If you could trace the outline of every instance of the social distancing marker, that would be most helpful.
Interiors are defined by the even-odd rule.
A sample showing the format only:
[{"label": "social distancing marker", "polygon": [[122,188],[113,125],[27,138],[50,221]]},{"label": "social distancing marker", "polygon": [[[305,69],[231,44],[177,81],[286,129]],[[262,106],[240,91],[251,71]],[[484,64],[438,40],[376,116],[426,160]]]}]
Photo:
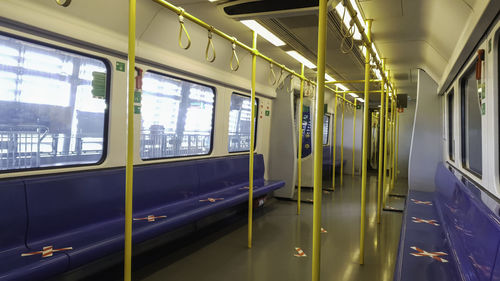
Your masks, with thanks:
[{"label": "social distancing marker", "polygon": [[327,230],[323,228],[321,228],[321,233],[327,233]]},{"label": "social distancing marker", "polygon": [[43,259],[44,258],[45,258],[53,256],[53,253],[56,252],[71,250],[73,249],[72,247],[68,247],[57,249],[53,249],[53,246],[44,246],[42,249],[42,251],[38,251],[27,253],[23,253],[20,255],[24,257],[27,256],[31,256],[41,254]]},{"label": "social distancing marker", "polygon": [[199,200],[199,202],[208,202],[215,203],[213,202],[224,200],[224,198],[206,198],[208,199]]},{"label": "social distancing marker", "polygon": [[411,200],[412,202],[416,204],[428,205],[431,206],[433,205],[431,201],[423,201],[412,199]]},{"label": "social distancing marker", "polygon": [[429,257],[433,259],[443,263],[447,263],[448,262],[446,259],[439,257],[441,256],[448,255],[447,253],[441,252],[428,252],[417,247],[414,246],[410,248],[418,252],[416,253],[409,253],[412,255],[418,257]]},{"label": "social distancing marker", "polygon": [[296,257],[305,257],[307,256],[304,251],[300,248],[299,247],[295,247],[296,252],[297,253],[293,255]]},{"label": "social distancing marker", "polygon": [[246,187],[238,188],[241,190],[249,190],[249,186],[244,186]]},{"label": "social distancing marker", "polygon": [[153,222],[157,219],[165,218],[168,217],[163,215],[161,216],[148,215],[147,217],[139,218],[133,218],[134,222],[135,221],[147,220],[149,222]]},{"label": "social distancing marker", "polygon": [[412,216],[412,221],[415,223],[425,223],[430,224],[435,226],[439,226],[439,222],[438,224],[437,220],[429,220],[413,217]]}]

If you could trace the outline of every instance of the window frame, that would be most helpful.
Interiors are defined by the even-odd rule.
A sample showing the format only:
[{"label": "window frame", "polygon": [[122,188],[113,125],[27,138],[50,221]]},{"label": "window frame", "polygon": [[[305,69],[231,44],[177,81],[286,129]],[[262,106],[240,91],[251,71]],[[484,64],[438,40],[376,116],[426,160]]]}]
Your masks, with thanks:
[{"label": "window frame", "polygon": [[105,99],[106,107],[104,111],[104,115],[102,153],[100,159],[93,163],[61,165],[18,169],[0,170],[0,174],[4,174],[35,171],[46,170],[65,169],[79,167],[99,166],[103,164],[107,158],[108,154],[109,134],[109,124],[110,118],[109,113],[111,105],[111,79],[114,70],[111,66],[111,61],[105,57],[85,52],[92,50],[70,44],[67,44],[74,48],[85,49],[85,51],[76,50],[69,47],[61,46],[56,44],[66,44],[58,40],[54,40],[54,43],[45,42],[38,36],[38,40],[7,32],[1,31],[0,29],[0,35],[6,37],[45,47],[51,48],[57,50],[101,61],[104,65],[106,69],[106,90]]},{"label": "window frame", "polygon": [[[448,151],[448,158],[450,161],[455,162],[455,158],[456,146],[454,140],[455,127],[454,129],[455,121],[454,122],[455,113],[455,90],[453,86],[446,95],[446,103],[447,133],[448,141],[447,145],[448,147],[447,153]],[[451,97],[451,103],[449,102]]]},{"label": "window frame", "polygon": [[[255,121],[254,142],[254,153],[257,146],[258,126],[258,119],[259,114],[258,113],[260,102],[259,103],[259,99],[256,95],[255,97],[256,105],[255,117]],[[229,151],[229,142],[226,148],[227,148],[227,152],[231,154],[238,153],[249,153],[250,149],[246,150],[236,151]],[[232,91],[230,96],[230,100],[233,95],[237,95],[250,98],[251,101],[251,95],[242,94],[242,93],[234,91]],[[227,124],[228,126],[227,137],[228,142],[229,140],[229,115]],[[229,112],[227,113],[230,113],[230,102],[229,105]]]},{"label": "window frame", "polygon": [[[460,122],[461,128],[460,132],[461,146],[460,150],[461,152],[461,162],[463,169],[464,169],[479,179],[482,179],[482,172],[481,174],[468,167],[467,162],[467,153],[466,151],[469,144],[467,140],[466,127],[466,99],[465,82],[470,74],[474,74],[475,70],[475,63],[477,59],[477,56],[473,56],[472,62],[465,70],[460,77],[459,81],[460,99],[460,115],[461,113]],[[481,138],[481,161],[483,160],[483,141]],[[481,135],[483,128],[482,116],[480,112],[481,124]],[[481,169],[484,168],[481,162]]]},{"label": "window frame", "polygon": [[[209,151],[205,154],[182,155],[180,156],[169,157],[147,158],[145,159],[141,157],[140,148],[138,152],[140,160],[145,162],[150,161],[164,160],[177,159],[197,157],[205,157],[210,155],[213,153],[214,145],[215,121],[216,114],[217,94],[217,89],[215,86],[207,84],[177,76],[161,72],[150,68],[142,73],[147,73],[147,72],[166,77],[179,80],[206,87],[211,89],[214,95],[214,99],[212,113],[212,127],[210,133],[210,146]],[[139,146],[141,146],[141,140],[140,133],[141,135],[142,126],[140,126],[139,133]],[[142,109],[141,111],[141,123],[142,121]],[[142,102],[141,104],[141,110],[142,108]]]}]

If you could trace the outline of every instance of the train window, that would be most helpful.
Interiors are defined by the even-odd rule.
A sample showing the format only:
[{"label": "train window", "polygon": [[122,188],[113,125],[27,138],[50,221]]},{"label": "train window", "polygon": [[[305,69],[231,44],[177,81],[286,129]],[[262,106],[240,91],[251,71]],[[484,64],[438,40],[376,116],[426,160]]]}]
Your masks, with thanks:
[{"label": "train window", "polygon": [[141,116],[141,140],[140,153],[142,159],[154,159],[180,157],[210,154],[212,146],[212,142],[215,96],[215,88],[149,71],[143,75],[143,84]]},{"label": "train window", "polygon": [[323,124],[323,145],[327,145],[328,143],[329,130],[330,116],[328,115],[324,115]]},{"label": "train window", "polygon": [[448,147],[449,159],[453,161],[454,161],[455,146],[454,141],[453,127],[454,121],[453,123],[454,109],[454,91],[452,90],[448,93],[447,97],[448,121]]},{"label": "train window", "polygon": [[16,38],[0,35],[0,170],[17,170],[80,165],[100,163],[104,156],[107,108],[107,80],[108,66],[103,60]]},{"label": "train window", "polygon": [[[229,116],[228,146],[228,152],[240,152],[249,151],[250,145],[250,138],[251,98],[247,96],[241,95],[234,92],[231,96],[231,100]],[[254,128],[255,128],[254,132],[256,132],[257,126],[257,118],[255,118]],[[258,109],[258,98],[255,101],[255,105]]]},{"label": "train window", "polygon": [[462,129],[461,133],[462,137],[462,162],[464,167],[478,176],[481,176],[482,172],[482,157],[481,114],[475,70],[475,68],[470,68],[461,80],[461,102],[462,120],[461,125]]}]

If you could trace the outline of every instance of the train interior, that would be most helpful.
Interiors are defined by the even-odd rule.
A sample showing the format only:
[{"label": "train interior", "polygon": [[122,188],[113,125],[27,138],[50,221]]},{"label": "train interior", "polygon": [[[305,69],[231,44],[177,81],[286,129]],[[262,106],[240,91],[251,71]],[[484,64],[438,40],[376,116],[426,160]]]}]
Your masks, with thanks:
[{"label": "train interior", "polygon": [[0,245],[0,280],[249,280],[346,280],[401,281],[426,280],[500,281],[500,145],[499,109],[500,51],[500,2],[496,0],[296,0],[282,1],[260,0],[5,0],[0,2]]}]

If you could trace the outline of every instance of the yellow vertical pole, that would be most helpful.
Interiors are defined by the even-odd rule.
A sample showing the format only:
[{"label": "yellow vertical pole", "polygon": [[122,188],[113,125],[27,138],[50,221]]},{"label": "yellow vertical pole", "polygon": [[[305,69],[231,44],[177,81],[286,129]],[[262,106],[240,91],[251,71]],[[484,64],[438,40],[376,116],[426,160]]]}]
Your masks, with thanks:
[{"label": "yellow vertical pole", "polygon": [[[388,161],[388,127],[390,126],[389,113],[388,108],[389,110],[389,93],[388,91],[385,97],[385,115],[384,142],[384,153],[383,162],[382,181],[382,185],[383,205],[385,208],[386,199],[386,195],[385,197],[387,186],[386,177]],[[386,90],[389,91],[389,89]]]},{"label": "yellow vertical pole", "polygon": [[133,193],[133,169],[134,147],[134,104],[135,82],[135,66],[136,24],[136,0],[129,0],[129,24],[128,47],[128,93],[127,116],[127,143],[126,166],[126,179],[125,202],[125,233],[124,238],[125,242],[124,249],[124,281],[131,281],[132,247],[132,237]]},{"label": "yellow vertical pole", "polygon": [[302,145],[303,127],[302,129],[303,123],[303,100],[304,82],[304,78],[303,80],[305,69],[303,63],[301,66],[301,73],[302,79],[301,77],[300,93],[299,110],[297,119],[299,120],[299,126],[298,149],[298,165],[297,170],[298,174],[297,189],[298,187],[297,206],[297,214],[300,215],[301,205],[301,186],[302,164]]},{"label": "yellow vertical pole", "polygon": [[337,100],[338,102],[337,94],[334,93],[334,111],[333,130],[333,139],[332,143],[333,147],[332,168],[332,190],[335,190],[335,184],[336,160],[336,146],[337,118]]},{"label": "yellow vertical pole", "polygon": [[[380,105],[379,124],[380,124],[379,131],[379,145],[378,178],[377,201],[377,223],[380,223],[381,216],[381,212],[382,200],[381,202],[382,195],[382,191],[383,161],[384,155],[383,151],[384,135],[384,117],[385,119],[384,110],[384,104],[385,84],[383,80],[381,83]],[[382,72],[386,71],[385,70],[385,59],[382,59]]]},{"label": "yellow vertical pole", "polygon": [[344,124],[345,106],[345,93],[343,94],[342,107],[342,112],[341,131],[341,161],[340,166],[341,164],[340,173],[340,185],[342,188],[343,184],[343,171],[344,149]]},{"label": "yellow vertical pole", "polygon": [[257,45],[257,33],[254,31],[252,31],[252,38],[253,36],[252,45],[253,50],[252,57],[252,63],[251,86],[251,109],[250,140],[249,163],[249,191],[248,214],[248,248],[252,248],[252,235],[253,213],[253,183],[254,161],[254,154],[255,132],[255,125],[254,127],[256,113],[255,104],[256,73]]},{"label": "yellow vertical pole", "polygon": [[394,187],[395,165],[395,131],[396,125],[395,127],[396,117],[396,101],[397,93],[396,89],[393,96],[392,117],[391,138],[391,160],[392,164],[391,175],[391,191]]},{"label": "yellow vertical pole", "polygon": [[399,119],[400,115],[398,111],[397,113],[396,124],[396,131],[397,129],[396,137],[396,159],[395,163],[396,167],[396,173],[395,177],[397,181],[397,178],[399,173],[398,168],[399,144]]},{"label": "yellow vertical pole", "polygon": [[360,236],[360,250],[359,263],[364,265],[365,220],[366,218],[366,191],[367,173],[368,151],[368,141],[369,127],[370,127],[368,123],[369,119],[369,104],[370,70],[370,54],[369,50],[371,46],[371,30],[372,20],[366,20],[366,24],[367,28],[366,33],[368,38],[368,42],[366,44],[365,68],[364,103],[364,114],[363,137],[362,174],[361,202],[361,213]]},{"label": "yellow vertical pole", "polygon": [[353,136],[352,155],[352,177],[354,177],[355,169],[355,145],[356,121],[356,111],[357,101],[358,100],[354,99],[354,104],[353,123]]},{"label": "yellow vertical pole", "polygon": [[328,0],[319,0],[318,42],[317,61],[317,85],[316,108],[314,147],[314,171],[313,222],[313,244],[312,267],[312,281],[320,281],[320,258],[321,234],[320,230],[321,226],[321,210],[322,188],[322,156],[323,152],[322,148],[323,130],[324,101],[325,81],[326,40],[327,20],[327,15],[328,9],[327,4]]}]

